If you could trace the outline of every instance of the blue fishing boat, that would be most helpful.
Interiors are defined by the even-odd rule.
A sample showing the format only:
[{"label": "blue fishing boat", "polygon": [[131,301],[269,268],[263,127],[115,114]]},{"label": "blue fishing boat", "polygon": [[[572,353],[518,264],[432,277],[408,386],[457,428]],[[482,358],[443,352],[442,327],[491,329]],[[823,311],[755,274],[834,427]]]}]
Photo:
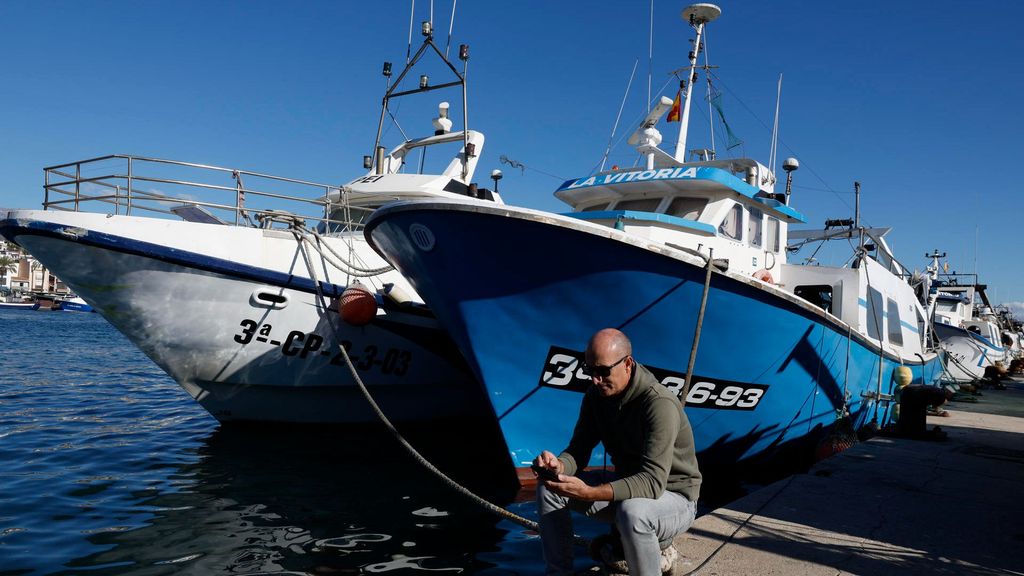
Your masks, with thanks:
[{"label": "blue fishing boat", "polygon": [[54,303],[54,310],[81,312],[93,312],[96,310],[82,298],[74,295],[70,295],[59,299]]},{"label": "blue fishing boat", "polygon": [[[894,259],[881,230],[862,228],[859,218],[796,234],[787,228],[806,219],[790,205],[792,176],[799,163],[788,159],[786,193],[775,193],[776,176],[768,167],[750,158],[716,159],[712,150],[700,150],[695,161],[685,161],[686,124],[697,71],[704,29],[721,12],[715,5],[697,4],[682,12],[697,36],[681,89],[682,103],[663,97],[629,140],[643,157],[641,166],[608,170],[567,181],[554,194],[574,209],[563,215],[470,200],[401,202],[377,210],[366,223],[366,238],[408,278],[450,333],[485,388],[514,465],[523,469],[544,449],[558,450],[568,441],[588,379],[581,370],[585,342],[594,331],[609,326],[623,330],[633,341],[635,357],[681,397],[692,424],[702,469],[712,469],[776,454],[783,448],[805,443],[846,417],[856,427],[887,421],[897,386],[910,383],[934,384],[942,371],[939,354],[929,346],[928,316],[907,271]],[[856,252],[847,267],[810,266],[787,263],[787,241],[801,245],[838,238],[851,239]],[[675,155],[660,149],[659,120],[671,109],[683,117]],[[589,465],[602,465],[605,453],[596,449]]]}]

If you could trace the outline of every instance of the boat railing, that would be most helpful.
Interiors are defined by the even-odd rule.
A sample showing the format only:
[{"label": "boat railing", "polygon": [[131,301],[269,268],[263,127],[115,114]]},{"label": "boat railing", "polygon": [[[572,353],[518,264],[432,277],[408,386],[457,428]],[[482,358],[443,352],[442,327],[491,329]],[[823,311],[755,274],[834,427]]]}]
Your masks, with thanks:
[{"label": "boat railing", "polygon": [[[96,206],[103,205],[103,211],[111,211],[116,215],[144,214],[200,222],[241,226],[272,227],[275,222],[302,221],[309,227],[331,232],[359,229],[368,209],[343,205],[346,199],[339,186],[277,176],[244,170],[172,160],[113,154],[44,168],[44,210],[97,211]],[[337,219],[338,214],[347,214],[345,219]]]}]

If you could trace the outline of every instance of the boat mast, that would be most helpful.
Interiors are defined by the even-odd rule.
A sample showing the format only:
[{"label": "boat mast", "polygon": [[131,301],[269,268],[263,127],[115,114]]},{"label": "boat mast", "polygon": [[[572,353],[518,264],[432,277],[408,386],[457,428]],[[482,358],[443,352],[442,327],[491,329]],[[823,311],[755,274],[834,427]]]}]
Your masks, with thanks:
[{"label": "boat mast", "polygon": [[864,244],[864,231],[860,223],[860,182],[856,181],[854,182],[855,194],[855,209],[854,226],[859,235],[859,246],[861,250],[863,250]]},{"label": "boat mast", "polygon": [[679,162],[685,162],[687,132],[691,101],[696,75],[697,62],[701,49],[702,38],[705,24],[714,20],[721,14],[721,10],[718,6],[708,3],[698,3],[685,8],[682,13],[682,17],[696,32],[696,37],[692,49],[689,53],[689,60],[688,77],[685,83],[685,96],[681,116],[679,137],[674,156],[675,160]]}]

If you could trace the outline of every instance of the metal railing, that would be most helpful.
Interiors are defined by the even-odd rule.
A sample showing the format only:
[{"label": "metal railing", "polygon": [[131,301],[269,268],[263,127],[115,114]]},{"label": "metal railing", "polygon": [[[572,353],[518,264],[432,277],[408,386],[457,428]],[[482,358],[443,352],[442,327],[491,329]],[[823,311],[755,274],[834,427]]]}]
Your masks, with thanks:
[{"label": "metal railing", "polygon": [[296,218],[323,231],[334,232],[359,229],[369,209],[346,205],[347,199],[340,186],[282,177],[242,170],[180,161],[114,154],[44,168],[44,209],[71,211],[112,211],[115,215],[145,212],[149,215],[239,226],[270,227],[274,222]]}]

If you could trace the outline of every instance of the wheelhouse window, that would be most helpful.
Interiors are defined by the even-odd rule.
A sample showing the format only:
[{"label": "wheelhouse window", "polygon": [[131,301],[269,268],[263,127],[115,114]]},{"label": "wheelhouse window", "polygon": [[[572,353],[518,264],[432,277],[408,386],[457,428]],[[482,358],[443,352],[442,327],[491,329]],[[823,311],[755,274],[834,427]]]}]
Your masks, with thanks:
[{"label": "wheelhouse window", "polygon": [[661,202],[661,198],[643,198],[639,199],[621,200],[615,206],[615,210],[628,210],[644,212],[655,212],[658,206]]},{"label": "wheelhouse window", "polygon": [[743,208],[740,204],[734,204],[734,206],[730,209],[718,230],[720,235],[735,240],[741,240],[742,236]]},{"label": "wheelhouse window", "polygon": [[797,286],[794,290],[795,295],[806,300],[812,304],[820,307],[826,311],[831,313],[833,308],[833,287],[830,285],[807,285],[803,286]]},{"label": "wheelhouse window", "polygon": [[896,301],[892,299],[887,299],[888,334],[889,342],[895,345],[903,346],[902,328],[899,307]]},{"label": "wheelhouse window", "polygon": [[702,198],[678,197],[672,200],[667,210],[667,214],[688,220],[696,221],[707,204],[709,200]]},{"label": "wheelhouse window", "polygon": [[881,294],[878,290],[868,287],[867,315],[866,317],[867,325],[867,332],[869,337],[881,341],[882,337],[883,305],[883,298]]},{"label": "wheelhouse window", "polygon": [[760,210],[752,207],[749,212],[748,226],[747,227],[749,243],[751,246],[758,247],[762,246],[762,233],[763,219],[764,213]]},{"label": "wheelhouse window", "polygon": [[359,229],[372,212],[378,207],[376,206],[351,206],[346,214],[345,208],[338,208],[331,210],[329,218],[331,221],[326,226],[328,233],[337,233],[352,230]]},{"label": "wheelhouse window", "polygon": [[577,211],[581,212],[588,211],[595,211],[605,209],[610,205],[605,201],[604,202],[594,203],[589,204],[578,207]]},{"label": "wheelhouse window", "polygon": [[772,252],[778,253],[781,249],[780,242],[780,223],[777,218],[769,216],[767,220],[766,235],[766,249]]}]

